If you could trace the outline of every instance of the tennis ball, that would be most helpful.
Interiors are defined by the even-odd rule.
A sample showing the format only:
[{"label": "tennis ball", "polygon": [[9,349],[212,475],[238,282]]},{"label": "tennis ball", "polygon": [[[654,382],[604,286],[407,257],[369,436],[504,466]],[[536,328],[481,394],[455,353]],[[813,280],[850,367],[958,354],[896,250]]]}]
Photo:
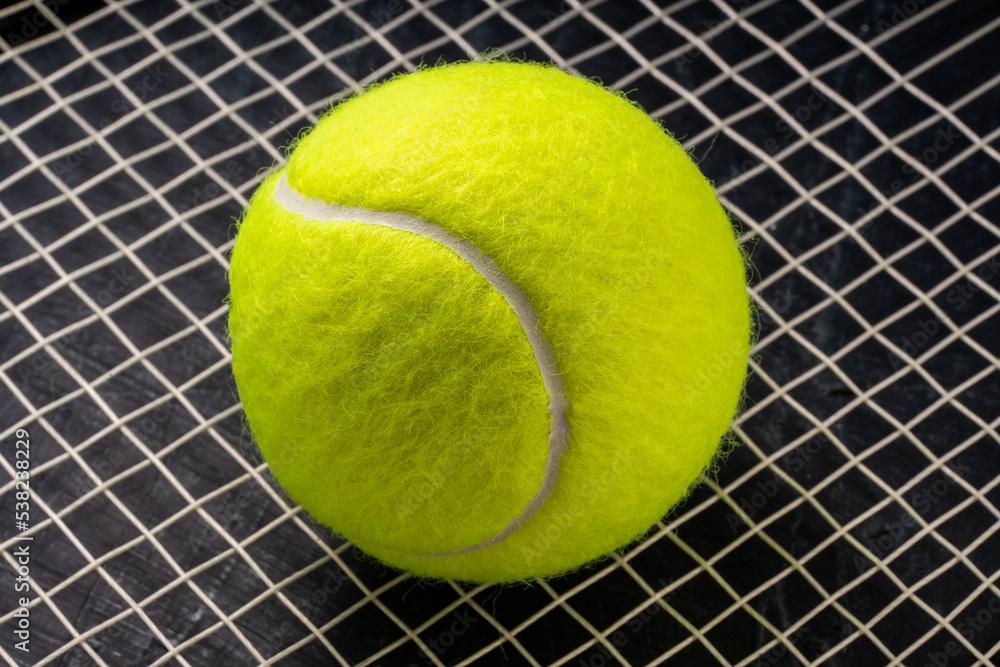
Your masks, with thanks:
[{"label": "tennis ball", "polygon": [[250,428],[277,481],[308,513],[381,562],[428,577],[505,583],[568,572],[640,537],[677,504],[710,465],[740,401],[750,341],[750,314],[743,259],[733,229],[712,188],[677,141],[624,96],[550,66],[502,61],[438,66],[393,78],[335,106],[294,146],[287,164],[262,181],[240,223],[232,256],[229,327],[235,379]]}]

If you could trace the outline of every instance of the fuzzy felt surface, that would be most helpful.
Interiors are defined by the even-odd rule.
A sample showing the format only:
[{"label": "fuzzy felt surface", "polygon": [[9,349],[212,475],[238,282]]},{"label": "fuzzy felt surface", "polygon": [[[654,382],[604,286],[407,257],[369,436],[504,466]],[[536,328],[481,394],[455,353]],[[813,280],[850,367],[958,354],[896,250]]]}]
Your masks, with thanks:
[{"label": "fuzzy felt surface", "polygon": [[730,224],[711,187],[678,143],[636,106],[593,83],[535,63],[491,62],[441,66],[394,78],[338,105],[297,145],[283,173],[298,193],[332,203],[416,215],[476,244],[528,295],[561,374],[568,402],[569,443],[554,491],[539,511],[499,544],[466,554],[426,556],[487,540],[518,515],[543,481],[550,427],[545,388],[525,333],[509,305],[469,264],[439,244],[407,232],[352,222],[312,222],[281,207],[272,197],[279,173],[263,181],[241,222],[232,259],[230,329],[235,377],[253,435],[280,484],[313,516],[383,562],[426,576],[474,581],[515,581],[567,572],[639,537],[681,500],[711,462],[740,400],[750,342],[750,318],[743,259]]}]

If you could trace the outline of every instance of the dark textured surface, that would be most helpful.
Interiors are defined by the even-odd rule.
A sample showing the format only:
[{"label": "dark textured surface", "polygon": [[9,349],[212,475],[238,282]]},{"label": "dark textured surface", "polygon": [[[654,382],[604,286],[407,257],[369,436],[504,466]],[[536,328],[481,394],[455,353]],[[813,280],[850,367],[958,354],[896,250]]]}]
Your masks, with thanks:
[{"label": "dark textured surface", "polygon": [[[992,3],[962,2],[592,2],[360,2],[274,2],[267,8],[236,0],[187,4],[154,0],[117,4],[51,1],[0,13],[0,297],[0,427],[5,461],[0,516],[5,563],[0,578],[0,648],[18,664],[238,665],[280,654],[279,665],[380,664],[551,664],[716,664],[983,664],[1000,647],[1000,492],[999,267],[998,10]],[[505,589],[422,583],[372,563],[304,519],[273,487],[241,422],[226,354],[226,261],[236,218],[261,173],[335,94],[423,63],[463,58],[493,48],[566,66],[625,90],[694,150],[752,248],[761,340],[737,437],[745,444],[648,542],[596,567],[533,587]],[[33,500],[31,654],[13,649],[13,444],[18,426],[30,431]]]}]

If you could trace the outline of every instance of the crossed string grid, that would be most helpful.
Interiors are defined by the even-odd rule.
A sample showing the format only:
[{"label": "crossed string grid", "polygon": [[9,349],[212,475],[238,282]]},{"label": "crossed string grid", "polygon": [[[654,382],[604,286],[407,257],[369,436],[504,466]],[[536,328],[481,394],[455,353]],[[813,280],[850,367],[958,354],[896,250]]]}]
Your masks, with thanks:
[{"label": "crossed string grid", "polygon": [[[22,3],[2,11],[2,18],[38,13],[59,30],[21,45],[4,44],[0,64],[23,80],[0,96],[0,109],[28,105],[35,94],[48,96],[46,107],[14,122],[0,112],[1,147],[20,156],[0,179],[3,231],[25,250],[0,269],[1,325],[25,332],[31,342],[0,364],[0,379],[19,409],[15,418],[52,439],[54,453],[31,473],[58,488],[60,471],[78,470],[89,485],[78,495],[33,498],[46,519],[32,523],[37,540],[58,534],[83,558],[78,569],[57,581],[32,580],[32,608],[65,634],[39,665],[70,655],[109,665],[96,646],[138,629],[162,645],[153,663],[208,664],[213,651],[233,644],[256,662],[335,659],[339,664],[369,664],[422,649],[432,664],[443,664],[428,638],[461,611],[469,610],[493,629],[496,638],[461,656],[461,663],[512,652],[528,664],[570,663],[600,654],[626,664],[636,660],[613,636],[640,619],[648,626],[668,617],[677,631],[653,663],[696,656],[740,666],[780,649],[807,665],[864,647],[889,664],[901,664],[940,631],[985,663],[998,648],[965,638],[953,621],[984,595],[998,596],[995,571],[983,570],[972,556],[997,541],[996,479],[976,486],[947,464],[984,441],[995,446],[997,421],[969,406],[968,389],[996,381],[997,355],[973,334],[1000,311],[998,290],[975,271],[997,252],[997,228],[983,212],[1000,187],[966,200],[944,179],[949,170],[977,157],[996,161],[996,129],[980,137],[958,114],[997,88],[998,76],[943,105],[912,81],[997,30],[996,19],[933,52],[915,68],[897,72],[876,47],[958,11],[957,2],[936,3],[866,41],[839,23],[863,2],[800,5],[805,17],[797,29],[778,38],[757,27],[754,18],[781,3],[764,1],[747,7],[708,2],[718,21],[706,31],[683,21],[684,11],[707,3],[632,3],[645,14],[616,28],[620,16],[608,2],[568,3],[541,22],[521,2],[484,2],[471,11],[450,2],[410,3],[386,22],[372,23],[359,3],[333,3],[304,17],[286,4],[112,3],[66,25],[53,5]],[[685,117],[698,131],[684,145],[731,144],[751,157],[752,166],[721,184],[718,192],[750,236],[784,262],[758,279],[751,290],[765,323],[753,366],[758,391],[735,429],[752,464],[695,494],[677,519],[605,566],[564,580],[537,584],[540,598],[526,615],[503,614],[490,590],[451,585],[433,594],[424,616],[406,617],[395,602],[413,583],[406,575],[380,573],[310,524],[266,479],[266,467],[244,452],[236,402],[203,404],[191,397],[229,372],[222,305],[191,304],[182,280],[205,275],[222,294],[230,240],[217,221],[237,215],[255,186],[254,171],[226,172],[233,160],[252,151],[264,167],[297,130],[312,123],[329,101],[317,80],[348,90],[441,54],[466,58],[484,50],[476,30],[499,23],[515,35],[498,50],[528,53],[570,69],[607,64],[612,87],[655,86],[673,100],[647,109],[657,118]],[[196,443],[216,449],[231,461],[229,476],[196,495],[169,464],[171,456]],[[888,556],[876,555],[852,531],[891,505],[905,510],[919,530]],[[818,601],[791,623],[778,625],[752,603],[792,576],[802,579]],[[834,447],[843,461],[812,487],[777,464],[781,458],[817,438]],[[926,104],[933,113],[890,137],[864,113],[899,90]],[[90,378],[74,361],[70,341],[93,325],[122,349],[109,371]],[[162,518],[133,511],[121,490],[148,471],[175,491],[178,505]],[[901,146],[944,120],[956,128],[966,146],[937,165],[926,165]],[[826,538],[798,554],[771,535],[782,519],[806,505],[830,529]],[[860,58],[884,73],[886,85],[854,102],[819,77]],[[871,265],[844,285],[831,286],[808,263],[846,241],[865,254]],[[854,581],[830,590],[809,566],[840,543],[872,563]],[[774,231],[807,206],[836,227],[824,240],[803,251],[786,248]],[[795,497],[756,522],[736,500],[764,472],[781,479]],[[927,462],[903,484],[884,480],[868,462],[902,436]],[[902,348],[888,331],[922,308],[931,313],[947,335],[919,355]],[[918,435],[921,425],[943,408],[955,411],[976,429],[941,456]],[[852,304],[851,294],[878,276],[891,276],[909,301],[879,319]],[[111,568],[141,548],[168,574],[162,585],[142,595],[129,591]],[[758,445],[754,421],[780,403],[809,425],[777,450]],[[884,496],[848,519],[821,493],[855,472]],[[905,495],[937,474],[968,497],[930,521]],[[984,366],[952,387],[927,370],[937,354],[958,341],[979,355]],[[333,572],[337,591],[352,591],[331,616],[316,619],[297,586],[319,571]],[[873,342],[893,354],[900,367],[869,387],[845,370],[852,353]],[[809,320],[834,305],[859,334],[832,352],[801,332]],[[158,341],[139,347],[124,317],[152,303],[168,306],[177,325]],[[179,638],[156,605],[181,590],[211,611],[211,618]],[[223,609],[210,574],[234,562],[259,581],[259,594]],[[962,567],[976,582],[961,602],[944,614],[920,594],[953,567]],[[947,551],[947,561],[915,581],[906,581],[890,567],[925,537]],[[793,128],[797,140],[773,154],[736,127],[766,111]],[[142,283],[107,305],[88,288],[88,279],[126,259]],[[924,290],[896,266],[928,246],[945,258],[952,275]],[[916,376],[935,396],[918,413],[901,417],[879,400],[880,393]],[[103,582],[105,614],[82,627],[60,605],[81,583]],[[164,390],[156,399],[122,409],[102,393],[118,377],[142,374]],[[992,305],[960,324],[935,299],[961,281],[975,285]],[[818,127],[808,127],[783,105],[807,84],[841,110]],[[828,415],[806,406],[801,389],[823,373],[833,375],[853,397]],[[795,195],[784,206],[757,216],[735,193],[774,176]],[[904,209],[905,200],[928,186],[940,192],[956,210],[929,230]],[[114,509],[129,538],[104,544],[72,518],[97,505]],[[863,408],[892,428],[859,451],[834,427]],[[136,460],[106,479],[86,454],[114,435],[136,449]],[[866,223],[887,213],[914,232],[914,240],[888,254],[868,240]],[[821,197],[846,180],[858,185],[874,204],[866,218],[849,220]],[[887,196],[865,168],[890,155],[913,168],[919,180]],[[875,614],[861,618],[847,599],[874,577],[886,577],[899,592]],[[220,517],[218,507],[239,493],[253,493],[270,508],[248,531]],[[926,630],[898,648],[878,624],[905,605],[930,620]],[[760,542],[780,568],[749,587],[728,564]],[[293,569],[276,567],[254,548],[277,536],[307,543],[311,553]],[[340,629],[374,613],[385,627],[383,647],[360,654]],[[873,150],[848,160],[829,141],[838,127],[857,123],[878,140]],[[825,181],[807,186],[784,164],[808,148],[837,166]],[[948,230],[968,220],[985,233],[984,253],[961,259],[941,238]],[[942,532],[949,522],[974,506],[994,521],[960,549]],[[822,32],[834,33],[849,47],[836,57],[808,67],[793,51]],[[23,389],[21,370],[56,366],[73,384],[40,398]],[[38,311],[70,292],[89,314],[47,330],[36,324]],[[823,622],[830,611],[850,630],[822,652],[800,642],[801,629]],[[282,647],[266,647],[260,609],[271,603],[298,626]],[[206,525],[210,557],[193,563],[177,552],[174,529]],[[733,655],[720,637],[733,622],[752,623],[765,635],[755,652]],[[698,522],[719,511],[736,514],[747,529],[712,543],[700,539]],[[185,428],[155,449],[143,437],[142,425],[163,411],[185,418]],[[183,232],[191,257],[161,272],[148,249]],[[178,86],[142,100],[131,87],[161,60]],[[609,621],[593,614],[594,592],[625,585],[634,595]],[[104,425],[83,435],[59,422],[60,411],[87,401]],[[684,585],[709,580],[717,594],[709,617],[681,603]],[[161,365],[174,345],[193,340],[206,356],[188,373]],[[767,91],[748,72],[773,57],[793,72],[785,86]],[[256,91],[228,100],[213,84],[246,68],[262,83]],[[686,86],[670,66],[691,52],[718,72]],[[779,288],[789,275],[816,289],[800,312],[788,312]],[[81,109],[92,98],[109,95],[124,102],[121,117],[95,123]],[[214,111],[178,130],[173,103],[202,95]],[[537,638],[557,615],[579,629],[562,647],[546,647]],[[39,71],[31,53],[57,44],[76,52],[57,70]],[[649,563],[667,549],[686,554],[692,565],[683,575],[657,572]],[[794,373],[767,359],[788,346],[808,351],[810,361]],[[713,93],[737,85],[750,100],[734,111],[715,111]],[[41,152],[37,136],[57,122],[81,130]],[[760,47],[726,57],[719,52],[725,36],[750,35]],[[184,53],[203,47],[222,52],[212,68],[198,72]],[[665,28],[678,46],[650,55],[645,33]],[[571,54],[561,31],[585,27],[591,41],[586,49]],[[156,206],[159,223],[140,234],[122,223]],[[416,23],[434,36],[410,48],[395,30]],[[128,194],[109,205],[93,194],[111,181],[125,182]],[[332,20],[358,28],[331,47],[321,33]],[[68,260],[71,247],[85,241],[105,254],[95,261]],[[8,203],[25,182],[45,182],[34,202]],[[56,235],[46,231],[42,221],[67,211],[77,221]],[[78,181],[67,183],[56,166],[84,153]],[[221,127],[240,140],[206,149],[203,135]],[[138,131],[159,138],[146,148],[123,145],[121,134]],[[274,53],[308,54],[276,76]],[[148,163],[167,160],[185,165],[165,180]],[[265,126],[247,119],[276,98]],[[49,281],[17,288],[15,280],[48,273]],[[363,77],[356,73],[358,56],[376,61]],[[3,557],[13,569],[12,542],[6,540]],[[4,609],[0,624],[11,625],[13,611]],[[119,64],[114,54],[140,53]]]}]

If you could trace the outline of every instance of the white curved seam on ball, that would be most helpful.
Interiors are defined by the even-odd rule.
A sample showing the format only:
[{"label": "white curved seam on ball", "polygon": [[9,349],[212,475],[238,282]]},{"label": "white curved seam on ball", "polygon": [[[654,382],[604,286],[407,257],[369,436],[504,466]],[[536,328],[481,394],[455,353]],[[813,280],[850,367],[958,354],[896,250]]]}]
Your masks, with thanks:
[{"label": "white curved seam on ball", "polygon": [[419,217],[405,213],[374,211],[369,209],[332,204],[318,198],[307,197],[296,190],[287,182],[287,174],[283,172],[274,188],[274,200],[286,210],[315,222],[356,222],[387,227],[416,234],[448,248],[470,265],[501,295],[514,311],[529,341],[549,399],[550,428],[548,457],[541,485],[520,514],[509,522],[500,532],[485,541],[452,551],[429,554],[413,554],[431,557],[454,555],[476,551],[500,543],[518,529],[537,512],[553,491],[558,480],[561,457],[568,447],[568,423],[566,415],[567,402],[563,383],[550,346],[542,333],[537,316],[527,296],[487,255],[471,242]]}]

